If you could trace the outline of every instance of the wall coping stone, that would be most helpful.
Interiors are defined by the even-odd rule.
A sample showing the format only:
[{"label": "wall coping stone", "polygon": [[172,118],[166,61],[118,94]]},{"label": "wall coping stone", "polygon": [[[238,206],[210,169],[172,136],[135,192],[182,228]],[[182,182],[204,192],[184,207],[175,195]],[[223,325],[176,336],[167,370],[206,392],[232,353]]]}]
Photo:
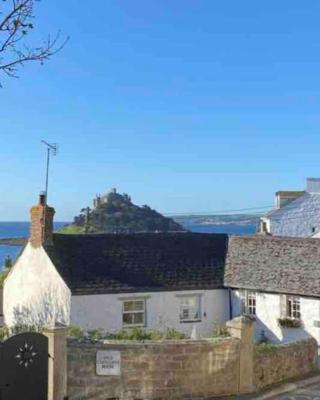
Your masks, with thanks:
[{"label": "wall coping stone", "polygon": [[76,339],[68,338],[68,346],[81,347],[86,346],[90,347],[107,345],[126,346],[124,347],[130,346],[135,347],[144,346],[148,346],[152,347],[156,346],[185,345],[213,344],[220,342],[229,341],[239,341],[239,339],[232,337],[220,337],[218,338],[205,338],[197,340],[192,339],[174,340],[145,340],[141,341],[135,340],[89,340],[85,339],[81,340]]}]

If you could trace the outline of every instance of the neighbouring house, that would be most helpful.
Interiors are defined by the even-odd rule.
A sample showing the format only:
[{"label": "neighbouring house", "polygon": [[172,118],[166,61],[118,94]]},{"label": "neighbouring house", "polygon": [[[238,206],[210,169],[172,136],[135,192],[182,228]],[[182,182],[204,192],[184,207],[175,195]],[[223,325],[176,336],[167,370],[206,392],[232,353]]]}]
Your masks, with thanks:
[{"label": "neighbouring house", "polygon": [[31,233],[30,240],[12,268],[4,284],[4,314],[6,324],[10,326],[18,324],[44,325],[56,323],[77,325],[86,330],[100,328],[108,332],[114,332],[126,327],[144,327],[152,329],[161,329],[172,328],[190,334],[195,325],[200,336],[210,335],[214,325],[218,326],[229,318],[229,304],[228,291],[224,288],[223,279],[228,236],[223,234],[214,235],[191,233],[166,233],[66,235],[52,232],[54,209],[46,206],[44,196],[40,196],[39,204],[31,209]]},{"label": "neighbouring house", "polygon": [[320,244],[318,239],[263,236],[255,235],[256,236],[230,237],[229,242],[224,284],[231,289],[231,299],[232,317],[242,314],[251,316],[256,322],[256,335],[257,341],[266,338],[275,342],[286,342],[312,336],[320,343]]},{"label": "neighbouring house", "polygon": [[276,207],[265,216],[261,218],[260,225],[260,232],[270,234],[276,236],[303,237],[320,237],[320,178],[307,178],[307,186],[305,191],[280,191],[276,193]]}]

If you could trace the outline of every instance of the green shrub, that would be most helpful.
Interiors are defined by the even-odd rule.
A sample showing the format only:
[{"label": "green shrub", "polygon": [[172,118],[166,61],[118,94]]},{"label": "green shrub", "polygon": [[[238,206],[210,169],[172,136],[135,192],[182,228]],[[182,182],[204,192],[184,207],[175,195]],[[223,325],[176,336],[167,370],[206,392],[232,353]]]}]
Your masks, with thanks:
[{"label": "green shrub", "polygon": [[13,335],[14,335],[27,332],[35,332],[42,333],[43,331],[43,327],[41,326],[33,325],[29,325],[19,324],[21,325],[16,325],[11,328],[10,330],[10,334]]},{"label": "green shrub", "polygon": [[0,328],[0,342],[3,341],[7,339],[11,336],[27,332],[35,332],[42,333],[43,331],[43,327],[41,326],[20,325],[17,325],[10,328],[5,326],[1,327]]},{"label": "green shrub", "polygon": [[96,340],[101,340],[106,336],[103,334],[103,330],[100,328],[96,328],[98,329],[88,330],[86,334],[86,335],[89,339]]},{"label": "green shrub", "polygon": [[129,328],[127,329],[123,329],[118,332],[113,334],[109,334],[105,336],[106,339],[115,340],[134,340],[139,341],[152,340],[156,341],[157,340],[180,340],[188,338],[186,335],[180,332],[173,329],[168,329],[164,331],[154,330],[148,330],[140,328]]},{"label": "green shrub", "polygon": [[263,342],[261,343],[256,345],[256,351],[259,353],[271,353],[277,351],[278,348],[279,347],[274,344],[270,342]]},{"label": "green shrub", "polygon": [[164,332],[165,336],[164,338],[167,340],[179,340],[188,339],[188,336],[181,332],[174,329],[168,329]]},{"label": "green shrub", "polygon": [[213,338],[224,337],[230,337],[230,334],[228,328],[225,326],[222,326],[218,327],[214,327],[212,332],[212,336]]},{"label": "green shrub", "polygon": [[4,284],[4,280],[6,279],[8,273],[4,271],[3,271],[1,272],[0,273],[0,288],[3,288]]},{"label": "green shrub", "polygon": [[147,331],[140,328],[130,328],[128,329],[123,329],[113,334],[109,334],[105,337],[108,339],[115,340],[135,340],[140,341],[147,340],[151,340],[151,332],[147,332]]},{"label": "green shrub", "polygon": [[85,335],[84,334],[80,327],[74,325],[70,325],[68,328],[68,337],[76,339],[80,339],[84,338]]},{"label": "green shrub", "polygon": [[10,335],[10,331],[8,327],[4,326],[2,327],[0,327],[0,342],[1,342],[7,339]]}]

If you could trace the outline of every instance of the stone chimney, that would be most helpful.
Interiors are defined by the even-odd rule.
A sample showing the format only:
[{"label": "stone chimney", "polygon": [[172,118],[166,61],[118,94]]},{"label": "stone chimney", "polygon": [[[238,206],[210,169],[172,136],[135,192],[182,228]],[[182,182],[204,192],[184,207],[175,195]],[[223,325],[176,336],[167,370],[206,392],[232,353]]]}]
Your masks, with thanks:
[{"label": "stone chimney", "polygon": [[45,205],[46,201],[45,194],[41,193],[39,197],[39,201],[38,205],[32,207],[30,211],[31,215],[31,225],[30,240],[31,244],[35,247],[39,247],[46,243],[52,242],[53,228],[53,220],[55,212],[54,208]]}]

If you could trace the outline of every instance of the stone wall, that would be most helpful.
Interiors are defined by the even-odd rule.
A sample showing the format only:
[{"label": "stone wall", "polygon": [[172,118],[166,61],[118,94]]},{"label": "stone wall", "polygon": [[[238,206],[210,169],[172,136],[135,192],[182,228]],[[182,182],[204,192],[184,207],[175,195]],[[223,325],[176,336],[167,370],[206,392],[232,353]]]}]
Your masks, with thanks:
[{"label": "stone wall", "polygon": [[[238,392],[239,372],[239,340],[232,338],[217,339],[196,341],[179,341],[132,343],[122,343],[116,342],[105,344],[82,344],[75,342],[69,342],[68,349],[68,395],[70,400],[91,399],[99,400],[132,399],[157,399],[161,398],[172,399],[203,399],[218,395],[230,395]],[[121,354],[121,376],[97,376],[96,371],[96,355],[98,350],[119,350]]]},{"label": "stone wall", "polygon": [[[173,400],[209,399],[218,396],[227,396],[254,392],[264,387],[305,375],[316,369],[317,361],[317,342],[313,339],[307,339],[297,342],[276,346],[269,346],[261,353],[254,344],[254,323],[250,318],[239,317],[227,323],[231,337],[225,338],[201,340],[126,342],[121,341],[88,343],[73,341],[68,342],[68,395],[70,400],[152,400],[156,399]],[[107,351],[104,356],[111,357],[111,363],[107,357],[102,364],[102,368],[107,368],[107,374],[103,376],[96,373],[97,352]],[[113,351],[112,358],[108,350]]]},{"label": "stone wall", "polygon": [[254,385],[257,390],[277,383],[308,374],[316,369],[317,359],[317,342],[312,338],[300,341],[277,346],[269,350],[268,352],[259,352],[255,351],[254,358]]}]

